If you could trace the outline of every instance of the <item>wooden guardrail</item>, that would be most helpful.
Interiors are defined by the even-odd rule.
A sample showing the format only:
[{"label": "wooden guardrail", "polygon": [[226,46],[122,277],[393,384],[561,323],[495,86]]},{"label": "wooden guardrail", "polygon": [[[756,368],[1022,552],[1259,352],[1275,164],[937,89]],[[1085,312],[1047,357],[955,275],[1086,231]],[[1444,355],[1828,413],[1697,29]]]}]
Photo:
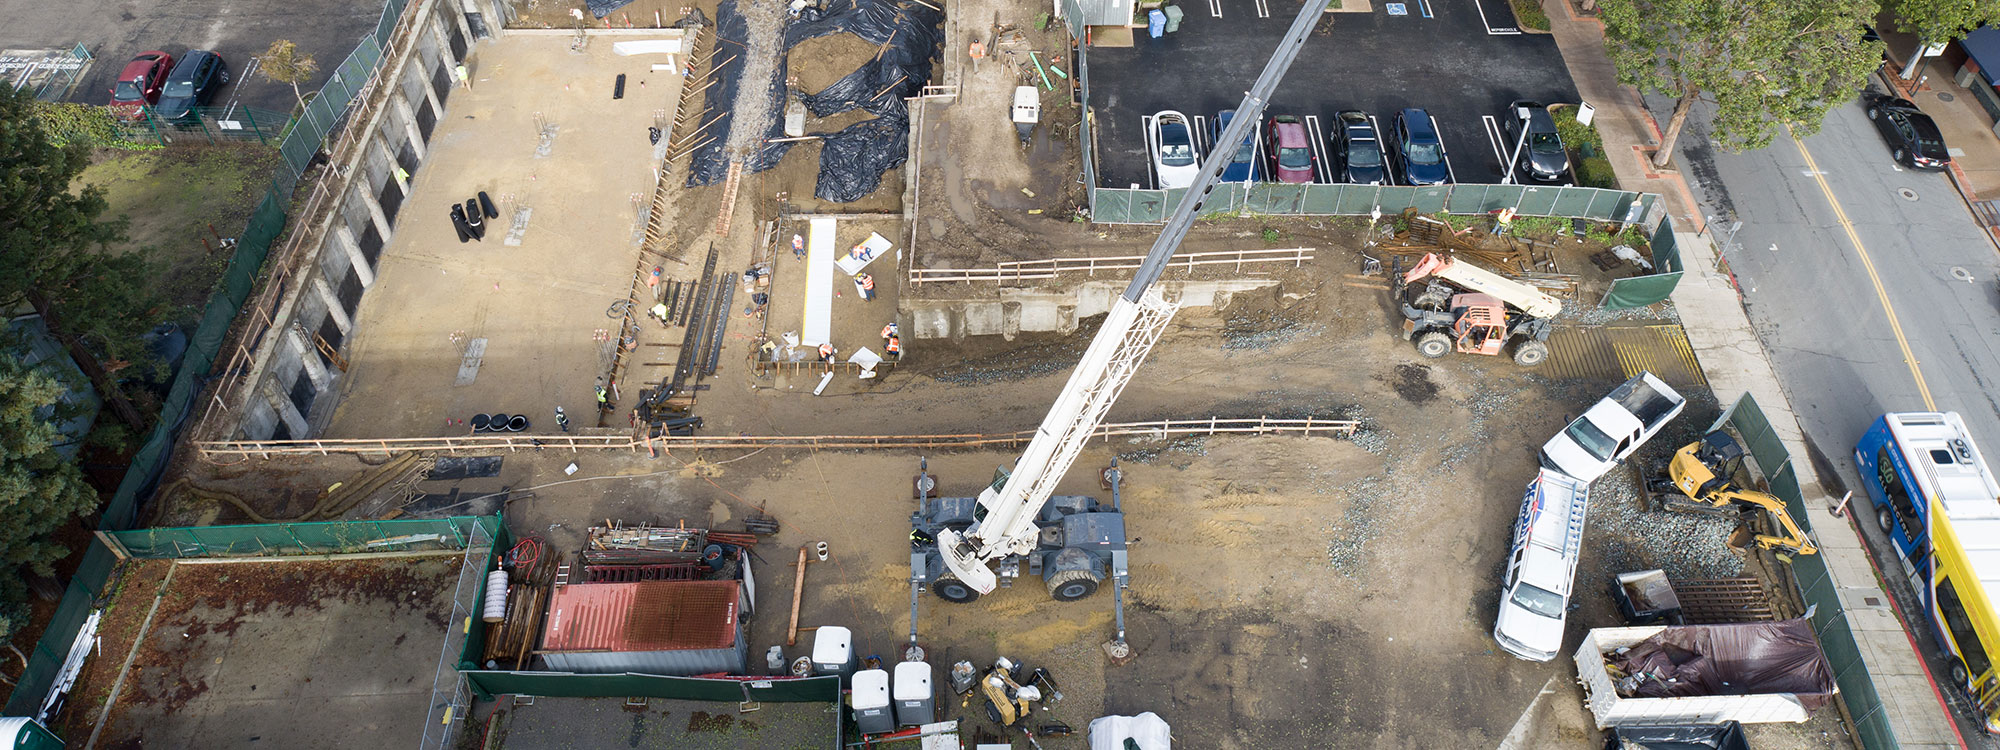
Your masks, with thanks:
[{"label": "wooden guardrail", "polygon": [[[625,434],[605,435],[572,434],[530,435],[516,433],[409,438],[254,441],[198,441],[194,443],[202,459],[218,460],[298,455],[375,454],[409,451],[428,453],[489,453],[502,451],[543,450],[593,451],[608,450],[640,451],[682,448],[746,448],[887,449],[987,447],[1025,444],[1036,431],[1024,431],[990,434],[769,436],[675,436],[646,439]],[[1116,437],[1162,439],[1175,436],[1233,434],[1351,436],[1358,427],[1357,421],[1314,417],[1284,419],[1261,417],[1147,421],[1099,425],[1092,437],[1106,440]]]},{"label": "wooden guardrail", "polygon": [[[912,283],[989,281],[997,283],[1016,281],[1052,279],[1059,273],[1083,272],[1090,275],[1100,271],[1137,269],[1145,256],[1127,256],[1055,258],[1024,261],[999,262],[988,268],[911,268],[909,278]],[[1297,267],[1314,258],[1315,248],[1285,248],[1183,253],[1174,255],[1166,267],[1192,271],[1195,267],[1227,265],[1240,271],[1245,264],[1290,263]]]}]

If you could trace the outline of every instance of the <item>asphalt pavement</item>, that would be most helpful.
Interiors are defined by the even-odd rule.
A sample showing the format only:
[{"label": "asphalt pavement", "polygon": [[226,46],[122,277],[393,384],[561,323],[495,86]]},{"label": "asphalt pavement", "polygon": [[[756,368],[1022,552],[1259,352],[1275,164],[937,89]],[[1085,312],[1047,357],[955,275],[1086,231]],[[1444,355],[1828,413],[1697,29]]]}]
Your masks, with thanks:
[{"label": "asphalt pavement", "polygon": [[[1546,35],[1489,35],[1477,2],[1406,2],[1407,15],[1390,16],[1384,2],[1365,13],[1332,13],[1306,44],[1271,99],[1266,115],[1318,116],[1324,129],[1339,110],[1358,109],[1374,114],[1385,137],[1398,109],[1423,107],[1436,119],[1458,182],[1498,183],[1502,166],[1480,116],[1500,114],[1513,99],[1531,99],[1549,103],[1577,101],[1576,90],[1554,40]],[[1167,108],[1203,118],[1236,106],[1264,66],[1299,6],[1258,0],[1213,0],[1213,4],[1184,2],[1180,30],[1154,41],[1140,28],[1133,48],[1092,46],[1088,52],[1092,107],[1097,116],[1099,185],[1108,187],[1153,186],[1141,123],[1144,117]]]},{"label": "asphalt pavement", "polygon": [[115,76],[136,53],[162,49],[178,57],[190,48],[218,51],[228,64],[233,79],[210,104],[223,107],[232,103],[289,113],[297,106],[291,87],[246,74],[252,60],[277,39],[293,40],[301,53],[315,57],[320,70],[301,90],[309,92],[319,87],[380,19],[384,4],[378,0],[353,2],[262,0],[157,0],[141,3],[90,0],[56,3],[33,0],[0,0],[0,48],[64,48],[81,43],[97,58],[69,100],[104,104]]},{"label": "asphalt pavement", "polygon": [[[1847,103],[1830,112],[1820,132],[1804,139],[1804,150],[1783,134],[1768,148],[1740,154],[1723,153],[1707,144],[1706,109],[1699,106],[1681,143],[1681,165],[1737,280],[1752,322],[1769,353],[1809,442],[1847,489],[1862,493],[1852,457],[1852,445],[1875,418],[1888,411],[1958,411],[1991,457],[2000,451],[2000,401],[1993,396],[1995,374],[2000,372],[2000,255],[1978,226],[1946,175],[1898,168],[1859,103]],[[1864,524],[1880,570],[1895,571],[1901,567],[1869,522]],[[1928,628],[1914,628],[1934,674],[1942,674],[1936,646]],[[1960,731],[1974,747],[1997,747],[1959,711]],[[1908,586],[1892,587],[1905,614],[1914,611]],[[1663,122],[1669,102],[1648,101]],[[1732,238],[1728,233],[1733,221],[1743,222]],[[1866,508],[1865,493],[1854,502]]]}]

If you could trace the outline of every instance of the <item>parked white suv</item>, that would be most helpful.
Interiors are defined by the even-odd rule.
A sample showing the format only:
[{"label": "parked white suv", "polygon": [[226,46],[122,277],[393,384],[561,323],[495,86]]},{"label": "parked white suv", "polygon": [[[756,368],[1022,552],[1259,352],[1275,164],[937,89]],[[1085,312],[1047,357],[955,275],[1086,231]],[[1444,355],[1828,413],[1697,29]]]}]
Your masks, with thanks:
[{"label": "parked white suv", "polygon": [[1524,660],[1549,661],[1561,650],[1568,602],[1578,561],[1588,502],[1588,484],[1546,469],[1528,484],[1513,539],[1493,636],[1504,650]]}]

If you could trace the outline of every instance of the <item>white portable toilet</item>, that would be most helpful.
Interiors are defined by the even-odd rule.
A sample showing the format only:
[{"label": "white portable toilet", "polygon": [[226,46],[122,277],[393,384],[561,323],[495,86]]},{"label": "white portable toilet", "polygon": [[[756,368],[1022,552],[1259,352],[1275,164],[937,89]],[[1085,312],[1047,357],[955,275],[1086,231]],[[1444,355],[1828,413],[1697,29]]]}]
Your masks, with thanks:
[{"label": "white portable toilet", "polygon": [[862,734],[873,734],[893,732],[897,727],[890,699],[890,674],[882,668],[858,671],[853,675],[851,700],[857,726]]},{"label": "white portable toilet", "polygon": [[897,721],[900,725],[907,726],[928,724],[935,720],[934,688],[932,680],[933,672],[926,662],[902,662],[895,666],[893,696]]},{"label": "white portable toilet", "polygon": [[815,674],[840,676],[844,679],[853,674],[856,664],[850,628],[838,626],[822,626],[815,631],[811,658]]}]

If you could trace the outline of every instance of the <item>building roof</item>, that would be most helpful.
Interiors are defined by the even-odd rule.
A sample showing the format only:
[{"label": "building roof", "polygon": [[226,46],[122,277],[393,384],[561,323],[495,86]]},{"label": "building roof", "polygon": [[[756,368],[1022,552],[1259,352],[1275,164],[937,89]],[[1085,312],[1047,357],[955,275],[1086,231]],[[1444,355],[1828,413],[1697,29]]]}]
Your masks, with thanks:
[{"label": "building roof", "polygon": [[632,652],[731,648],[736,644],[740,581],[646,581],[642,582],[575,584],[557,587],[551,599],[547,627],[540,646],[543,651],[570,652]]}]

